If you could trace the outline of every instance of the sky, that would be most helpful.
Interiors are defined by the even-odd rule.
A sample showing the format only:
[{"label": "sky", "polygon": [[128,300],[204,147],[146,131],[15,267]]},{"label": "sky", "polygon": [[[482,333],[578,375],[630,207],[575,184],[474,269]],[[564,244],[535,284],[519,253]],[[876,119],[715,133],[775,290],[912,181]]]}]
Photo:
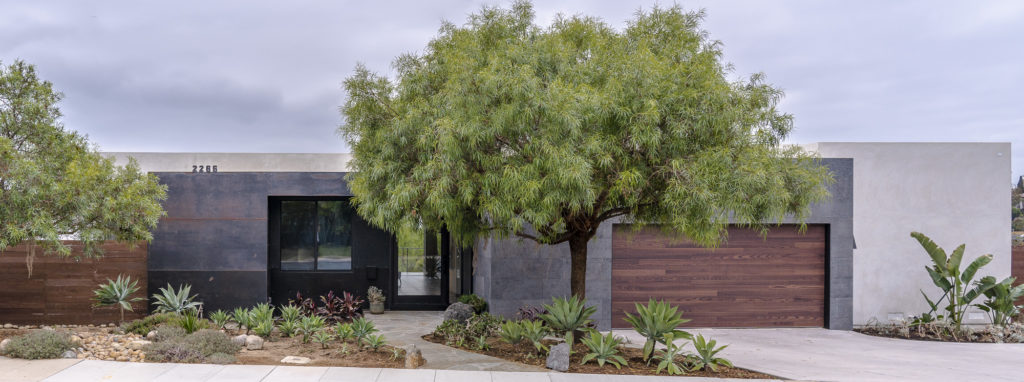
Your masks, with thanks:
[{"label": "sky", "polygon": [[[20,59],[35,65],[40,76],[66,95],[60,106],[65,127],[87,134],[102,151],[348,152],[336,130],[343,120],[337,109],[344,97],[341,84],[359,62],[384,75],[393,74],[389,64],[398,54],[420,52],[445,19],[460,25],[483,5],[510,6],[510,1],[171,1],[0,1],[0,63]],[[1024,1],[719,1],[660,2],[661,7],[677,4],[688,10],[706,9],[705,30],[724,45],[725,59],[735,65],[734,80],[763,71],[769,82],[787,92],[780,108],[796,118],[791,143],[830,141],[957,141],[1012,142],[1013,183],[1024,169]],[[660,4],[653,1],[569,1],[535,1],[538,25],[546,26],[557,14],[597,16],[620,30],[636,11]]]}]

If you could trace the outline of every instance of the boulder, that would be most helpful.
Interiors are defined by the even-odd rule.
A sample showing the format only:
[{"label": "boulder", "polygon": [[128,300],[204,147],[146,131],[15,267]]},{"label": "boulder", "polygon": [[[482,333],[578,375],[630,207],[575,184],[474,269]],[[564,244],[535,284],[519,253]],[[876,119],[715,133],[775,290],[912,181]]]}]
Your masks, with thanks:
[{"label": "boulder", "polygon": [[261,350],[263,347],[264,341],[261,337],[254,335],[246,336],[245,342],[245,346],[247,350]]},{"label": "boulder", "polygon": [[472,316],[475,312],[471,305],[459,302],[450,305],[445,311],[443,316],[444,320],[455,320],[461,323],[463,323]]},{"label": "boulder", "polygon": [[156,330],[152,330],[148,332],[145,337],[148,340],[153,341],[156,339],[157,335],[157,331]]},{"label": "boulder", "polygon": [[549,354],[546,361],[546,368],[562,372],[568,371],[570,355],[570,346],[566,343],[561,343],[551,347]]},{"label": "boulder", "polygon": [[296,356],[287,356],[280,360],[281,363],[298,364],[307,364],[311,362],[311,358]]},{"label": "boulder", "polygon": [[244,334],[242,334],[231,338],[232,343],[236,345],[237,346],[245,346],[246,344],[246,340],[248,336]]},{"label": "boulder", "polygon": [[1,354],[5,353],[8,346],[10,342],[10,339],[5,339],[1,341],[0,342],[0,354]]},{"label": "boulder", "polygon": [[426,363],[426,361],[422,355],[422,351],[414,345],[408,345],[403,348],[404,352],[405,368],[412,369],[418,368]]},{"label": "boulder", "polygon": [[68,350],[62,353],[62,358],[71,359],[75,359],[78,357],[76,352],[72,350]]},{"label": "boulder", "polygon": [[128,345],[129,348],[135,350],[140,350],[145,346],[153,342],[145,340],[132,340]]}]

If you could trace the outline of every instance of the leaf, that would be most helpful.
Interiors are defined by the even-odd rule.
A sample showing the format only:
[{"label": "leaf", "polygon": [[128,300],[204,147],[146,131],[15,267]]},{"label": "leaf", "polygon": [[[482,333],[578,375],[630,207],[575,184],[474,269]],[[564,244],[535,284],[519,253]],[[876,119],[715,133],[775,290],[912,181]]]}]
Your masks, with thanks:
[{"label": "leaf", "polygon": [[974,278],[975,273],[982,267],[986,265],[992,261],[993,257],[991,254],[987,254],[981,256],[976,259],[970,264],[968,266],[961,275],[961,282],[967,283]]}]

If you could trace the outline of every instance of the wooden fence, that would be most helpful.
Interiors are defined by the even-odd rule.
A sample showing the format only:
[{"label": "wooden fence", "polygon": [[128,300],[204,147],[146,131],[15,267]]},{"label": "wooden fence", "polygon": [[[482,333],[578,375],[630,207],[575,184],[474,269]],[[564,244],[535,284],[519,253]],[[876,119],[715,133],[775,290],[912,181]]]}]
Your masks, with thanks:
[{"label": "wooden fence", "polygon": [[1011,276],[1016,277],[1016,284],[1024,283],[1024,246],[1013,246],[1011,250],[1012,252],[1012,257]]},{"label": "wooden fence", "polygon": [[130,249],[127,245],[111,242],[102,245],[104,256],[98,259],[81,258],[78,262],[72,258],[83,253],[80,242],[64,242],[71,245],[73,257],[60,258],[54,255],[43,255],[41,250],[37,248],[31,278],[26,267],[27,245],[19,245],[0,252],[0,323],[25,324],[98,324],[116,322],[121,318],[118,307],[105,307],[93,308],[93,291],[108,279],[116,279],[118,274],[125,274],[138,281],[139,291],[133,296],[144,299],[132,304],[135,312],[125,312],[125,320],[135,319],[145,315],[147,301],[147,245],[143,242]]}]

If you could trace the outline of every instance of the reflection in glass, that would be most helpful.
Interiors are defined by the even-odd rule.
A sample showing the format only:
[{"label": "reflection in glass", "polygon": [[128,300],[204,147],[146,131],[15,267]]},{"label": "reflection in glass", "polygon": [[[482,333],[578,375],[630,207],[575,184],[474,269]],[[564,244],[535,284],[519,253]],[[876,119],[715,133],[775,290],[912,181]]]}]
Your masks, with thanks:
[{"label": "reflection in glass", "polygon": [[318,201],[318,251],[317,270],[352,270],[351,256],[352,240],[352,223],[353,210],[348,201]]},{"label": "reflection in glass", "polygon": [[314,263],[315,221],[316,212],[314,203],[298,201],[282,201],[281,208],[281,219],[280,236],[281,270],[314,270]]},{"label": "reflection in glass", "polygon": [[399,273],[397,294],[408,296],[439,296],[441,292],[441,276],[440,251],[441,245],[439,233],[413,228],[403,228],[397,233],[399,250]]}]

